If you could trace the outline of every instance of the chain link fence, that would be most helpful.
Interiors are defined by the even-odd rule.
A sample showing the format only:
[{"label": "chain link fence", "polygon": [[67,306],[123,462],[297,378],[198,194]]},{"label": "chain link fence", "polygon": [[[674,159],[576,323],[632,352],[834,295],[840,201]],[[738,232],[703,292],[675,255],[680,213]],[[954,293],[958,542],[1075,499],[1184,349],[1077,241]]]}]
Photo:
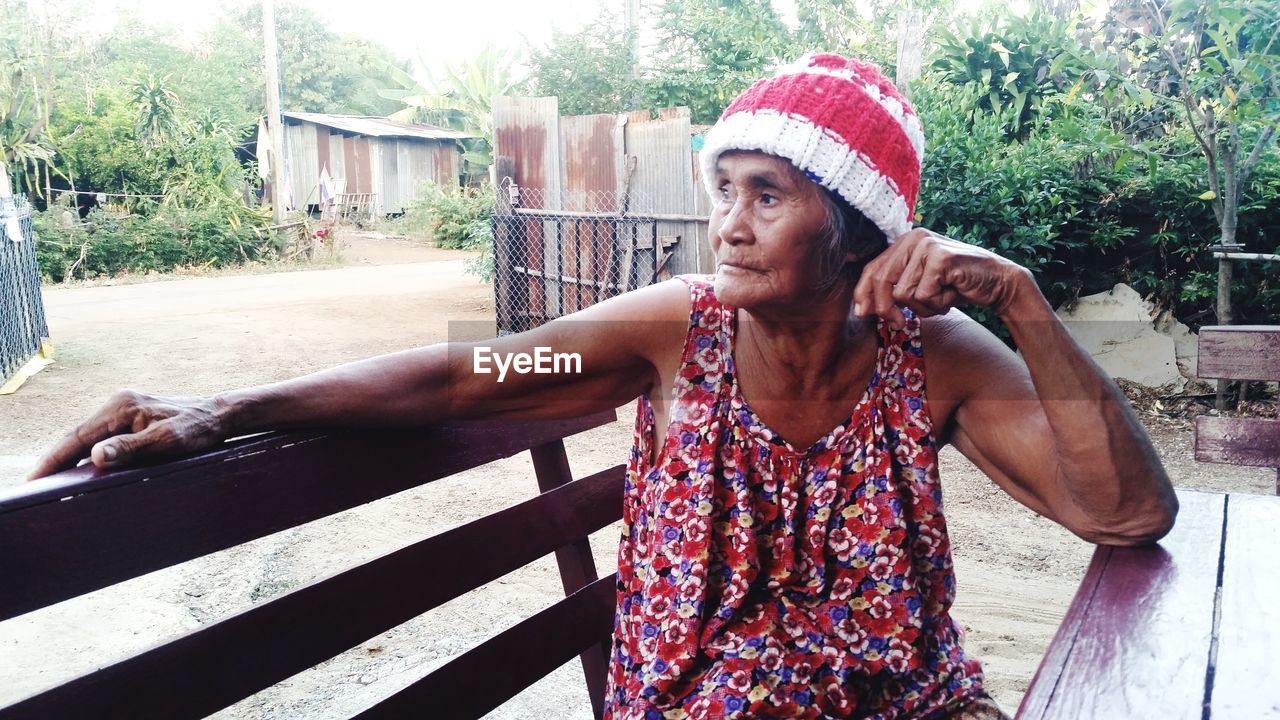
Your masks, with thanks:
[{"label": "chain link fence", "polygon": [[612,192],[580,192],[551,197],[536,189],[521,188],[515,206],[501,195],[493,222],[495,245],[495,304],[498,332],[504,334],[524,331],[622,293],[658,282],[674,274],[698,270],[681,261],[680,246],[696,246],[705,236],[705,217],[647,211],[645,199]]},{"label": "chain link fence", "polygon": [[32,358],[41,352],[43,342],[49,335],[40,289],[40,279],[35,250],[35,243],[31,219],[31,207],[24,197],[0,197],[0,386],[9,379]]}]

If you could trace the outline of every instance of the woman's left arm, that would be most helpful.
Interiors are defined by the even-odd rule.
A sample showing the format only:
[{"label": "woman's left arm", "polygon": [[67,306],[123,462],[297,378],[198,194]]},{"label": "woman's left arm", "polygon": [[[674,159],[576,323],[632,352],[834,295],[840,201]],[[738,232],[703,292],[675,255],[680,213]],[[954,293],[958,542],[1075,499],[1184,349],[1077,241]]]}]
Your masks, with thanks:
[{"label": "woman's left arm", "polygon": [[[942,430],[962,453],[1018,500],[1089,541],[1101,544],[1131,545],[1155,542],[1171,528],[1179,508],[1175,494],[1148,436],[1119,388],[1073,340],[1026,269],[984,250],[918,229],[905,235],[866,268],[854,294],[860,315],[878,314],[895,324],[901,322],[900,304],[922,316],[947,315],[930,322],[928,386],[935,417],[945,408]],[[1010,331],[1021,359],[977,323],[948,310],[961,302],[992,307]]]}]

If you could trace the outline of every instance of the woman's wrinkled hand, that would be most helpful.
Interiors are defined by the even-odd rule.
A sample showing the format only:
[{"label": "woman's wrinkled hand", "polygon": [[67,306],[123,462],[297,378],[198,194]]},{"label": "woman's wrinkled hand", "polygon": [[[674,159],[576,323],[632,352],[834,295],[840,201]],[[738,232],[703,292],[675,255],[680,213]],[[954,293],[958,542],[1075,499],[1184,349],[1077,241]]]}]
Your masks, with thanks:
[{"label": "woman's wrinkled hand", "polygon": [[194,453],[216,445],[228,437],[225,405],[215,398],[174,398],[158,397],[124,389],[119,392],[90,418],[69,433],[41,459],[27,479],[35,479],[73,467],[86,456],[99,468],[109,468],[161,457]]},{"label": "woman's wrinkled hand", "polygon": [[909,307],[917,316],[926,317],[944,314],[953,307],[964,304],[991,307],[1002,316],[1017,293],[1035,285],[1028,270],[987,250],[948,238],[923,228],[916,228],[900,236],[882,253],[866,265],[854,290],[855,315],[864,316],[879,316],[898,329],[906,322],[900,307]]}]

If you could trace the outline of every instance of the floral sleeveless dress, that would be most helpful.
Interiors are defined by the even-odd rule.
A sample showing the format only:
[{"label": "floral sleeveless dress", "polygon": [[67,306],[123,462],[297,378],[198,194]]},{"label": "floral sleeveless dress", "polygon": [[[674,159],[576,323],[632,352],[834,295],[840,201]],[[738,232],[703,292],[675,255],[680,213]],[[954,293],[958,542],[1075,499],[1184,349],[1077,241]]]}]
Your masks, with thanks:
[{"label": "floral sleeveless dress", "polygon": [[670,422],[656,465],[649,467],[655,422],[651,405],[641,397],[624,501],[624,530],[619,552],[618,611],[604,717],[611,720],[705,718],[941,718],[982,694],[981,667],[961,651],[960,631],[949,614],[955,591],[930,415],[926,409],[919,319],[910,315],[902,332],[880,323],[876,366],[868,387],[848,419],[806,450],[796,450],[762,423],[740,394],[732,361],[737,313],[716,299],[708,276],[682,276],[692,295],[690,327],[675,388]]}]

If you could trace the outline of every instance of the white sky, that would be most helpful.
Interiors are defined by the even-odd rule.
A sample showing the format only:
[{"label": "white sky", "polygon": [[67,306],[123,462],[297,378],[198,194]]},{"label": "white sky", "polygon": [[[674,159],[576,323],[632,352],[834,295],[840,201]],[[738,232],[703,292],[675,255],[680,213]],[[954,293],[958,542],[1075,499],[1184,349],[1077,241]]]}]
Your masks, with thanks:
[{"label": "white sky", "polygon": [[[600,5],[612,5],[621,17],[625,0],[385,0],[305,0],[303,4],[320,17],[332,31],[359,34],[379,41],[404,58],[420,56],[433,68],[443,61],[456,62],[472,58],[479,45],[524,46],[523,37],[538,45],[550,39],[552,29],[577,30],[595,16]],[[149,25],[171,28],[191,38],[208,28],[224,8],[256,4],[256,0],[202,3],[167,0],[99,0],[90,6],[90,27],[106,28],[117,18],[117,11],[145,19]]]},{"label": "white sky", "polygon": [[[550,39],[553,28],[573,32],[595,17],[600,6],[607,5],[621,18],[627,0],[412,0],[305,0],[303,4],[319,16],[333,31],[360,34],[379,41],[404,58],[420,57],[433,69],[445,62],[463,62],[474,56],[478,46],[487,43],[508,47],[523,46],[525,38],[538,46]],[[75,6],[86,15],[84,27],[106,30],[120,14],[144,18],[149,25],[173,28],[180,35],[193,38],[209,27],[224,8],[254,4],[261,0],[235,0],[203,3],[180,0],[100,0]],[[794,21],[796,0],[771,0],[783,19]],[[71,0],[33,0],[35,6],[47,1],[65,7]],[[976,7],[982,0],[961,0],[962,7]],[[659,0],[641,0],[643,8],[655,6]],[[1087,0],[1087,4],[1105,4],[1105,0]],[[1025,4],[1025,0],[1016,0],[1015,4]]]}]

